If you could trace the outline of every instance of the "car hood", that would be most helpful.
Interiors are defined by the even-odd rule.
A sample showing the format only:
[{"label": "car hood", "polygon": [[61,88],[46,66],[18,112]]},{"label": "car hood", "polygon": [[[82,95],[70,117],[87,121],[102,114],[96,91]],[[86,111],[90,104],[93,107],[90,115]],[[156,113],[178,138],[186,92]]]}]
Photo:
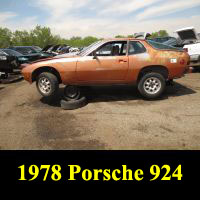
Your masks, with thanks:
[{"label": "car hood", "polygon": [[55,62],[63,58],[73,58],[77,57],[77,58],[81,56],[74,56],[76,55],[72,56],[73,55],[69,56],[71,55],[66,56],[66,55],[62,57],[58,57],[54,56],[56,57],[51,57],[43,59],[40,59],[36,61],[31,62],[30,64],[33,64],[41,62],[51,61]]},{"label": "car hood", "polygon": [[77,52],[70,52],[72,53],[67,53],[58,55],[53,58],[62,58],[73,57],[77,55]]},{"label": "car hood", "polygon": [[40,56],[40,53],[31,53],[29,54],[23,54],[23,56],[30,57],[35,57]]},{"label": "car hood", "polygon": [[200,39],[197,33],[196,32],[195,28],[193,27],[188,27],[186,28],[181,29],[174,31],[177,33],[181,40],[185,41],[186,40],[198,40]]}]

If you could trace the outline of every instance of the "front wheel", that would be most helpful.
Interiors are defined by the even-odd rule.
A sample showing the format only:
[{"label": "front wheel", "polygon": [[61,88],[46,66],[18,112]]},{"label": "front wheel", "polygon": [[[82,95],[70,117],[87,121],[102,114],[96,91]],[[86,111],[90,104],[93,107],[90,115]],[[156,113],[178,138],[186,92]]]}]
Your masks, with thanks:
[{"label": "front wheel", "polygon": [[138,84],[138,89],[141,95],[146,98],[149,99],[154,99],[160,97],[164,90],[166,86],[166,82],[165,79],[162,74],[153,72],[152,72],[145,74],[140,80]]},{"label": "front wheel", "polygon": [[44,72],[42,73],[37,77],[36,84],[38,90],[41,95],[45,97],[52,97],[56,96],[57,93],[59,88],[59,83],[57,77],[53,74],[48,72]]}]

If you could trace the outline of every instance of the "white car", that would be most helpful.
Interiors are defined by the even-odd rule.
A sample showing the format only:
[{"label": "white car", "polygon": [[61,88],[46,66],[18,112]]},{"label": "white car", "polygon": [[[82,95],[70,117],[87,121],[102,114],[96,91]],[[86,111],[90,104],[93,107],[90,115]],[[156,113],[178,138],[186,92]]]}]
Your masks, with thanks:
[{"label": "white car", "polygon": [[180,29],[176,31],[175,31],[179,36],[180,38],[184,43],[185,44],[183,48],[187,51],[190,56],[190,62],[191,62],[190,66],[195,67],[200,67],[200,37],[197,33],[194,27],[188,27],[186,28]]}]

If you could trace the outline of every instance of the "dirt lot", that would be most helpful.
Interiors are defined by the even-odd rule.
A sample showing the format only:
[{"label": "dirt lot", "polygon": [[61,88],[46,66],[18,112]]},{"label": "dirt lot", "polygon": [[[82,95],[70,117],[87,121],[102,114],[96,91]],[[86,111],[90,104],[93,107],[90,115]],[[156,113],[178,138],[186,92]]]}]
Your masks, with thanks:
[{"label": "dirt lot", "polygon": [[61,110],[59,100],[52,103],[47,101],[39,95],[36,89],[35,84],[31,85],[24,81],[10,84],[0,84],[0,149],[200,149],[200,73],[189,74],[185,77],[176,81],[175,85],[167,87],[166,91],[162,99],[155,101],[148,101],[142,100],[135,87],[116,86],[114,87],[96,87],[90,88],[88,92],[89,104],[83,108],[77,110],[69,111]]}]

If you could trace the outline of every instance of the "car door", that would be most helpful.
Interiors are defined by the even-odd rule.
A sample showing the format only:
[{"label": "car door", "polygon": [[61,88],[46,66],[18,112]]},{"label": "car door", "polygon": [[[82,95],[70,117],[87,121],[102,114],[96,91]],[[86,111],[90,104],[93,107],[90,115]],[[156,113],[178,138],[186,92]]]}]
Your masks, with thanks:
[{"label": "car door", "polygon": [[127,45],[127,41],[117,41],[113,42],[108,42],[104,44],[89,55],[81,58],[79,60],[77,63],[77,77],[79,81],[90,82],[107,81],[107,82],[119,80],[124,80],[128,71],[128,66]]}]

